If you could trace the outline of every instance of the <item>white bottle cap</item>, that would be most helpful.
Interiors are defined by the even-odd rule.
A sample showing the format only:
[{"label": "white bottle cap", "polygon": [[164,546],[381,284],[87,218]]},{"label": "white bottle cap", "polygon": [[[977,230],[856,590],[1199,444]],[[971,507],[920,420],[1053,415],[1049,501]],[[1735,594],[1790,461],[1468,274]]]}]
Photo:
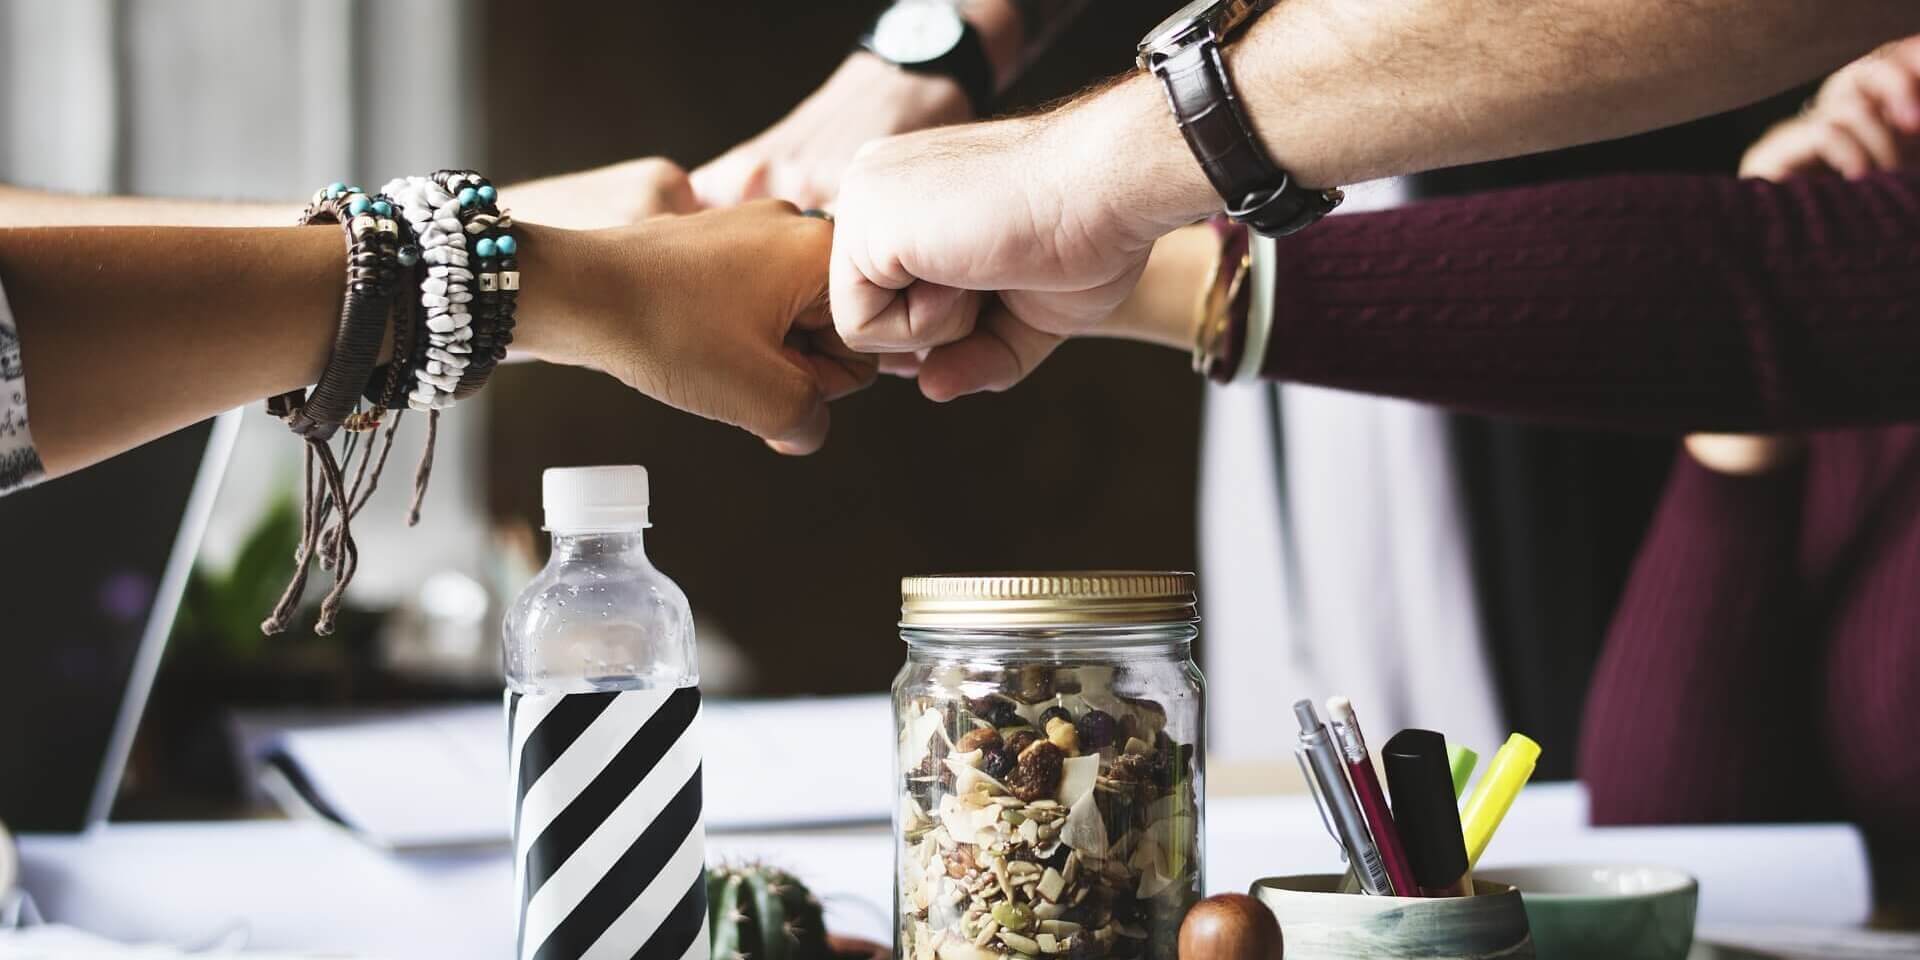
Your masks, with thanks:
[{"label": "white bottle cap", "polygon": [[543,472],[543,501],[546,529],[553,531],[611,531],[636,530],[648,527],[649,483],[646,468],[636,465],[549,468]]}]

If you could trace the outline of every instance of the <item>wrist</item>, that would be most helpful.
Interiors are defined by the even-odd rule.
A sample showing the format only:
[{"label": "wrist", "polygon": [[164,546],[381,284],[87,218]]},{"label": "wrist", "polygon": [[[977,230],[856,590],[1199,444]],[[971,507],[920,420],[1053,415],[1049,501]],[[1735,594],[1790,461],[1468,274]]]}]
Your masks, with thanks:
[{"label": "wrist", "polygon": [[607,317],[626,317],[647,312],[629,301],[633,289],[647,289],[647,282],[632,275],[647,266],[620,252],[619,241],[630,233],[648,229],[644,224],[628,228],[584,231],[562,229],[521,222],[516,227],[521,246],[519,257],[523,279],[515,329],[514,350],[532,359],[570,366],[593,366],[605,350]]},{"label": "wrist", "polygon": [[976,119],[971,104],[963,87],[951,77],[909,71],[867,50],[855,50],[813,97],[832,108],[836,112],[835,123],[845,119],[839,115],[847,103],[882,104],[891,110],[889,129],[893,134]]},{"label": "wrist", "polygon": [[1074,160],[1054,168],[1074,171],[1075,181],[1062,189],[1069,202],[1083,205],[1090,225],[1143,247],[1156,238],[1218,211],[1222,205],[1174,122],[1162,91],[1152,77],[1134,75],[1053,115],[1051,132],[1059,149]]}]

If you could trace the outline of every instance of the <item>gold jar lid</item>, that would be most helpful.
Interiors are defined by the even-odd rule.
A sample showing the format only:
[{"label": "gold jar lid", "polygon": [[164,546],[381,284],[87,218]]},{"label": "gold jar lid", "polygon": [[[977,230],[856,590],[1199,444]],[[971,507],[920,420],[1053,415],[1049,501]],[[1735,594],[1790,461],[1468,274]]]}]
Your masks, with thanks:
[{"label": "gold jar lid", "polygon": [[968,628],[982,629],[1088,625],[1146,625],[1198,621],[1194,574],[1186,572],[1138,571],[1069,571],[1065,572],[1014,572],[989,574],[908,576],[902,579],[902,627]]}]

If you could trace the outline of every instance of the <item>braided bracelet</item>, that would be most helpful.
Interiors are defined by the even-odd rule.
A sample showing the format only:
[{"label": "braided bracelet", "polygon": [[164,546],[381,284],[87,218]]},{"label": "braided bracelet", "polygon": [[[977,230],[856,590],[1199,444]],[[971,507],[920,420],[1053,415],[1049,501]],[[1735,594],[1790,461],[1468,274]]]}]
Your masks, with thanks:
[{"label": "braided bracelet", "polygon": [[327,441],[352,413],[362,391],[371,378],[392,307],[398,273],[398,230],[391,202],[384,197],[372,197],[337,182],[318,192],[300,217],[303,224],[340,223],[348,246],[346,287],[334,347],[320,379],[311,392],[292,391],[269,400],[269,411],[285,419],[294,433],[310,440]]},{"label": "braided bracelet", "polygon": [[[312,393],[297,390],[269,399],[268,411],[282,418],[307,444],[301,538],[295,556],[295,571],[286,589],[261,628],[269,635],[284,631],[303,596],[314,557],[335,573],[335,581],[321,602],[315,633],[331,634],[346,589],[357,569],[358,552],[349,527],[352,517],[364,503],[360,489],[367,461],[349,489],[341,462],[328,441],[347,420],[354,417],[360,394],[368,386],[392,309],[399,270],[399,231],[391,199],[336,182],[317,192],[301,217],[302,224],[339,223],[345,235],[348,248],[346,286],[334,348]],[[356,444],[350,439],[345,458],[350,465]]]}]

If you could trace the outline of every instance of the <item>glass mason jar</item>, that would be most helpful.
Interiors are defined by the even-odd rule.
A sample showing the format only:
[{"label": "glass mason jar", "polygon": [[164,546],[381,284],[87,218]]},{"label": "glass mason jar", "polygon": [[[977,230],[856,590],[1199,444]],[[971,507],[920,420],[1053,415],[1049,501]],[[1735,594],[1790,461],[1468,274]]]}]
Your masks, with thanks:
[{"label": "glass mason jar", "polygon": [[900,795],[895,812],[895,953],[903,960],[997,960],[1002,957],[1175,958],[1179,924],[1202,892],[1204,681],[1190,653],[1197,622],[1193,575],[1188,573],[1085,572],[905,578],[901,630],[909,655],[892,688]]}]

